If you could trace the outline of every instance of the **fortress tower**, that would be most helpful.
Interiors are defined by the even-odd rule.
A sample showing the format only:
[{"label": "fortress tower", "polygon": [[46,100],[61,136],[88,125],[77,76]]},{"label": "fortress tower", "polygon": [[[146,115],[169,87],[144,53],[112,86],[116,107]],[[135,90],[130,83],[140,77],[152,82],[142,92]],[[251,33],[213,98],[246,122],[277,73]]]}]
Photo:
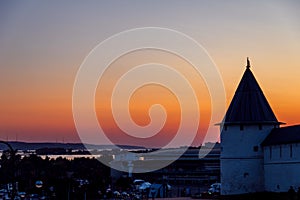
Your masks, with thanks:
[{"label": "fortress tower", "polygon": [[273,128],[279,127],[280,123],[276,118],[272,110],[259,85],[250,69],[250,62],[247,57],[247,64],[246,69],[236,91],[224,118],[220,125],[222,127],[221,136],[221,181],[222,185],[221,192],[222,195],[230,195],[257,192],[264,191],[264,165],[263,150],[260,145],[269,134]]}]

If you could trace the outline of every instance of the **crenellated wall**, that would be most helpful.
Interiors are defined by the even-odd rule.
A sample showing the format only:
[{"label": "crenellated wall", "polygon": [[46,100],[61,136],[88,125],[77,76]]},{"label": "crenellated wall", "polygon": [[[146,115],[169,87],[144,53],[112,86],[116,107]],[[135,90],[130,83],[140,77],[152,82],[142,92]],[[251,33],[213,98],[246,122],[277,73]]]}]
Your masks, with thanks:
[{"label": "crenellated wall", "polygon": [[269,146],[264,147],[264,155],[265,187],[266,191],[279,192],[287,192],[291,185],[296,189],[300,186],[300,143],[295,143],[293,144],[285,144]]}]

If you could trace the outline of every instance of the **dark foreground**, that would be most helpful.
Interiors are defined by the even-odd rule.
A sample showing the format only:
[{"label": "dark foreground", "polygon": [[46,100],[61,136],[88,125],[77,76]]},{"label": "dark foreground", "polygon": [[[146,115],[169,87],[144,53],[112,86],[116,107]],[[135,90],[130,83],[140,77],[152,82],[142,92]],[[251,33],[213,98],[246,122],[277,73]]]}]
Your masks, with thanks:
[{"label": "dark foreground", "polygon": [[207,199],[227,200],[300,200],[300,198],[298,198],[296,194],[292,197],[287,193],[279,193],[261,192],[263,193],[258,193],[241,195],[225,196],[216,197],[210,198],[208,197]]},{"label": "dark foreground", "polygon": [[[291,197],[286,193],[270,193],[267,192],[263,193],[259,193],[242,195],[226,196],[212,197],[202,198],[198,198],[196,199],[205,200],[298,200],[297,196]],[[156,200],[191,200],[196,198],[182,197],[176,197],[174,198],[156,198]]]}]

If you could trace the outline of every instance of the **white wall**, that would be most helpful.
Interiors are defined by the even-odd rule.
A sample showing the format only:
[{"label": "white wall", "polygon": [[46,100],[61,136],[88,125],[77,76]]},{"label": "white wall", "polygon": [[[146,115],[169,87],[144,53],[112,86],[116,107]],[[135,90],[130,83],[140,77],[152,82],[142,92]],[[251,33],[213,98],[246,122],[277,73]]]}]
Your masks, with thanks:
[{"label": "white wall", "polygon": [[221,190],[222,195],[227,195],[240,194],[256,192],[263,191],[264,187],[263,166],[263,159],[257,159],[253,160],[249,159],[228,159],[225,161],[221,162],[221,181],[222,185]]},{"label": "white wall", "polygon": [[[300,185],[300,143],[296,144],[287,144],[271,146],[272,153],[270,153],[270,147],[264,147],[264,160],[265,182],[265,188],[267,191],[280,192],[287,192],[290,186],[293,186],[296,190]],[[292,145],[292,154],[289,152]],[[281,157],[280,154],[280,146],[281,148]]]},{"label": "white wall", "polygon": [[[237,126],[228,126],[226,131],[224,127],[223,130],[221,134],[221,158],[230,158],[234,157],[235,158],[240,157],[245,158],[252,157],[263,156],[263,152],[260,146],[261,143],[266,137],[270,132],[274,126],[262,126],[262,130],[259,130],[259,125],[244,126],[244,130],[240,130],[240,126],[235,125]],[[254,145],[259,147],[259,151],[254,153],[253,149]]]},{"label": "white wall", "polygon": [[[223,195],[240,194],[247,193],[264,191],[264,174],[263,155],[263,151],[260,145],[269,133],[274,126],[266,125],[260,130],[258,125],[253,125],[243,126],[243,130],[240,130],[239,124],[234,126],[228,126],[226,131],[224,128],[221,134],[221,184],[222,182],[221,194]],[[255,146],[258,146],[258,151],[254,151]]]}]

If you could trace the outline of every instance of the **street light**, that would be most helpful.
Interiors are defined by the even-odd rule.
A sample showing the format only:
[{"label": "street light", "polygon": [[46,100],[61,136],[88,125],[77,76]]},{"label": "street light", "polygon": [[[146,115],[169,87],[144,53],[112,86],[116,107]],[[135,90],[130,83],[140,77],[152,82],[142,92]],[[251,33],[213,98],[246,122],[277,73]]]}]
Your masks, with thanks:
[{"label": "street light", "polygon": [[167,196],[167,179],[168,177],[164,175],[163,178],[163,198],[166,198]]},{"label": "street light", "polygon": [[43,181],[39,180],[38,179],[35,183],[35,185],[38,190],[39,195],[38,193],[40,199],[45,199],[44,192],[42,189],[43,187]]},{"label": "street light", "polygon": [[38,181],[37,180],[35,184],[36,188],[42,188],[43,184],[43,182],[39,180]]}]

